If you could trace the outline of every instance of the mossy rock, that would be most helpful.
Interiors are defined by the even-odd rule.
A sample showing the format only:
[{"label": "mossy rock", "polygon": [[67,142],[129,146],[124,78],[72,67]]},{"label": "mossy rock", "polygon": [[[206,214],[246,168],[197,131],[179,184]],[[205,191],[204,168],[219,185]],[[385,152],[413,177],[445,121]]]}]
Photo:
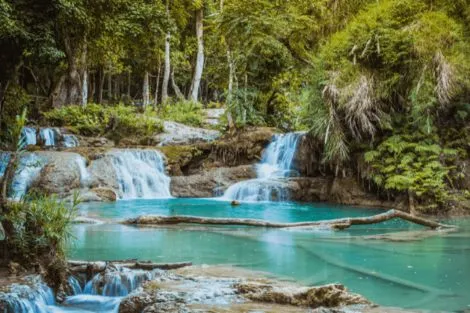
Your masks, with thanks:
[{"label": "mossy rock", "polygon": [[184,168],[189,166],[193,162],[200,161],[200,157],[204,155],[204,149],[197,145],[187,145],[185,146],[165,146],[157,148],[165,155],[168,164],[170,168],[170,174],[174,176],[181,175]]}]

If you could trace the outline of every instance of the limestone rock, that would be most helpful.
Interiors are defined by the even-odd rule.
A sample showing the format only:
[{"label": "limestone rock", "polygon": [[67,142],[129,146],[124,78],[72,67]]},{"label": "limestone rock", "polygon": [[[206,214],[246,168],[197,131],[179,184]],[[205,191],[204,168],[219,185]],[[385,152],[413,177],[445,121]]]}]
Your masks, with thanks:
[{"label": "limestone rock", "polygon": [[94,193],[99,197],[101,201],[106,201],[113,202],[117,200],[117,195],[116,191],[110,188],[102,187],[99,187],[89,190]]},{"label": "limestone rock", "polygon": [[271,284],[267,284],[252,282],[238,283],[234,286],[240,294],[253,301],[290,305],[314,308],[323,307],[336,307],[347,306],[357,304],[369,304],[369,301],[357,294],[349,293],[347,289],[341,284],[332,284],[316,287],[307,288],[309,287],[278,286]]},{"label": "limestone rock", "polygon": [[172,177],[170,185],[171,194],[176,197],[194,197],[198,198],[211,197],[215,195],[218,195],[216,191],[221,193],[231,185],[239,181],[254,178],[256,174],[252,166],[248,165],[239,166],[230,168],[218,168],[209,170],[202,174],[187,176],[180,176]]},{"label": "limestone rock", "polygon": [[310,202],[328,202],[349,205],[355,205],[368,207],[399,208],[398,202],[386,201],[369,192],[365,191],[355,178],[349,177],[343,178],[327,176],[329,177],[318,176],[316,177],[306,177],[290,178],[287,184],[290,200]]},{"label": "limestone rock", "polygon": [[145,292],[135,294],[127,296],[129,297],[124,298],[119,307],[119,313],[130,313],[141,312],[147,307],[151,305],[156,302],[155,296]]},{"label": "limestone rock", "polygon": [[114,142],[106,138],[102,137],[92,137],[78,136],[79,141],[81,147],[105,147],[109,148],[114,147]]},{"label": "limestone rock", "polygon": [[119,188],[115,170],[112,163],[111,157],[107,156],[98,159],[91,162],[89,169],[91,177],[91,181],[92,181],[91,185],[93,188],[100,187],[104,187],[116,190]]},{"label": "limestone rock", "polygon": [[50,195],[52,194],[56,194],[60,197],[69,194],[72,190],[80,187],[81,177],[78,160],[82,157],[79,155],[74,153],[62,152],[37,152],[48,161],[41,171],[38,177],[31,187],[36,191],[42,194]]},{"label": "limestone rock", "polygon": [[261,159],[262,152],[271,140],[275,132],[275,129],[264,127],[258,127],[256,128],[250,128],[234,134],[228,134],[216,142],[213,143],[212,152],[210,157],[215,161],[219,162],[225,166],[233,166],[256,163]]},{"label": "limestone rock", "polygon": [[164,121],[163,124],[164,132],[159,134],[155,136],[155,141],[159,142],[161,146],[174,145],[185,145],[192,144],[198,142],[208,142],[212,141],[216,139],[221,135],[219,131],[200,128],[188,126],[180,123],[169,121]]}]

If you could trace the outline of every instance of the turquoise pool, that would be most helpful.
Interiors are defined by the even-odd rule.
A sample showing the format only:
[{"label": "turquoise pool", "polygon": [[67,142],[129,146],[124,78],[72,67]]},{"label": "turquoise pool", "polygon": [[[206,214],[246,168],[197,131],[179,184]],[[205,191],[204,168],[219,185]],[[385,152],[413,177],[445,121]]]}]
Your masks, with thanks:
[{"label": "turquoise pool", "polygon": [[[81,204],[80,214],[109,220],[107,224],[74,226],[75,241],[70,248],[70,257],[75,259],[106,260],[134,258],[164,262],[191,261],[195,264],[229,264],[269,273],[276,276],[312,285],[336,282],[341,282],[354,291],[362,294],[380,305],[436,311],[462,311],[470,309],[470,220],[448,221],[461,224],[460,232],[422,237],[424,228],[400,221],[391,221],[378,225],[354,227],[346,231],[336,232],[325,230],[308,231],[274,230],[245,227],[182,227],[144,228],[117,224],[120,219],[146,214],[253,218],[274,221],[291,222],[329,219],[350,216],[364,216],[383,212],[379,210],[320,204],[280,203],[248,203],[235,207],[226,202],[207,199],[170,199],[166,200],[138,200],[103,203]],[[395,236],[407,231],[420,237],[413,241],[403,240],[403,236]],[[387,234],[386,238],[377,237],[378,234]]]}]

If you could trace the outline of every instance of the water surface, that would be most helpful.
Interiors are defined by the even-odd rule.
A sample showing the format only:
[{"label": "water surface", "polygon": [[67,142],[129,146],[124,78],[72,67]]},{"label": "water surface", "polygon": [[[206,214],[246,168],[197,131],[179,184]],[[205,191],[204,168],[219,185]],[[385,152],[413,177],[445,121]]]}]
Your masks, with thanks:
[{"label": "water surface", "polygon": [[[70,257],[76,259],[105,260],[135,258],[160,262],[191,261],[195,264],[231,264],[250,269],[264,271],[280,277],[291,279],[310,285],[339,282],[381,305],[423,309],[435,311],[460,311],[470,309],[470,221],[459,219],[462,229],[457,233],[439,235],[416,241],[399,242],[380,239],[370,239],[370,235],[401,232],[408,230],[415,232],[424,228],[400,221],[393,221],[377,225],[354,227],[346,231],[336,232],[326,230],[308,231],[277,230],[246,227],[236,227],[142,228],[117,224],[87,225],[78,225],[73,228],[77,239],[70,251]],[[214,217],[236,217],[253,218],[284,222],[292,222],[338,218],[348,216],[364,216],[383,212],[378,210],[319,204],[279,203],[248,203],[234,208],[224,201],[187,199],[147,200],[121,201],[110,204],[82,204],[81,214],[102,217],[112,221],[144,214],[209,216]]]}]

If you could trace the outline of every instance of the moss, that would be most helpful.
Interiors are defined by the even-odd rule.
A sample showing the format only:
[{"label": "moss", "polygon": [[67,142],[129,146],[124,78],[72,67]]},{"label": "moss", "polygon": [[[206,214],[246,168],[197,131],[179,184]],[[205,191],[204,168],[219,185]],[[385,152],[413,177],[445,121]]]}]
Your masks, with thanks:
[{"label": "moss", "polygon": [[159,147],[158,149],[166,156],[168,164],[170,167],[170,175],[182,175],[184,168],[189,166],[193,162],[201,157],[204,153],[203,149],[199,146],[195,145],[188,145],[184,146],[169,146]]}]

